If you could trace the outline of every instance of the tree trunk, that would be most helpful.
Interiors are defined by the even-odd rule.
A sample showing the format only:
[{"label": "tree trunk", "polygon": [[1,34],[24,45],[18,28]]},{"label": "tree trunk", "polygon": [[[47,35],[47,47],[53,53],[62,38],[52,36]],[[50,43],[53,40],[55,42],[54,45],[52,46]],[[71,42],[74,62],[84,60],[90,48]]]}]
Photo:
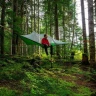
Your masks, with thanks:
[{"label": "tree trunk", "polygon": [[45,13],[45,22],[46,34],[48,34],[48,29],[47,18],[47,13]]},{"label": "tree trunk", "polygon": [[[21,14],[20,14],[22,21],[20,27],[21,25],[21,31],[23,31],[23,19],[22,19],[24,14],[23,10],[24,12],[24,1],[22,1],[20,9]],[[18,53],[23,55],[23,42],[24,41],[20,40],[20,47],[19,52],[21,53]]]},{"label": "tree trunk", "polygon": [[16,53],[16,36],[17,36],[15,28],[16,17],[17,7],[17,1],[15,0],[13,0],[13,13],[14,11],[13,16],[13,27],[12,40],[12,54],[15,55]]},{"label": "tree trunk", "polygon": [[33,6],[33,1],[31,0],[31,7],[30,5],[31,9],[31,33],[33,30],[33,8],[32,4]]},{"label": "tree trunk", "polygon": [[47,18],[49,19],[47,19],[49,23],[48,26],[47,26],[49,31],[47,31],[51,34],[49,35],[52,36],[51,30],[51,26],[52,22],[51,24],[52,20],[51,22],[52,17],[51,10],[52,6],[51,8],[51,4],[50,0],[47,0],[47,2],[48,10],[47,8],[48,12],[47,15],[48,13]]},{"label": "tree trunk", "polygon": [[2,6],[1,19],[1,25],[2,27],[0,29],[1,33],[0,36],[1,42],[0,40],[1,46],[0,44],[1,50],[1,52],[0,52],[3,56],[4,54],[4,27],[5,23],[4,25],[5,19],[5,0],[2,0]]},{"label": "tree trunk", "polygon": [[[57,0],[55,0],[55,10],[54,14],[55,24],[55,36],[57,40],[59,40],[59,36],[58,27],[58,11]],[[58,47],[57,45],[56,50],[57,55],[59,55],[59,45]]]},{"label": "tree trunk", "polygon": [[[87,54],[88,56],[87,44],[86,31],[85,16],[84,6],[84,2],[85,1],[81,0],[81,7],[82,19],[82,25],[83,37],[83,42],[84,50],[84,54],[82,56],[82,64],[86,64],[85,63],[87,64],[88,63],[89,65],[88,58]],[[83,59],[86,57],[87,59]],[[84,55],[85,53],[86,55]]]},{"label": "tree trunk", "polygon": [[34,0],[34,31],[36,31],[36,24],[35,13],[35,9],[36,5],[35,7],[35,1],[37,0]]},{"label": "tree trunk", "polygon": [[[64,34],[63,32],[63,38],[65,42],[65,35],[66,37],[65,32],[65,7],[63,5],[63,11],[62,20],[63,30]],[[63,57],[66,58],[66,57],[65,53],[66,55],[66,45],[65,44],[62,46],[64,50],[63,54],[64,52]]]},{"label": "tree trunk", "polygon": [[87,44],[86,31],[85,16],[84,5],[84,0],[81,0],[81,7],[82,19],[82,25],[83,37],[84,50],[84,53],[88,55]]},{"label": "tree trunk", "polygon": [[[39,5],[39,0],[38,1],[38,34],[40,34],[40,25],[39,27],[40,23],[39,14],[40,14],[39,10],[40,4]],[[38,48],[39,51],[38,52],[40,55],[40,45]],[[40,38],[39,37],[39,39],[40,39]]]},{"label": "tree trunk", "polygon": [[95,63],[95,44],[94,31],[94,24],[93,20],[94,22],[93,17],[93,0],[88,0],[88,16],[89,22],[88,20],[89,26],[89,43],[90,57],[90,64],[94,65]]},{"label": "tree trunk", "polygon": [[[29,34],[29,23],[28,25],[29,20],[28,17],[29,19],[28,7],[28,2],[26,5],[26,30],[25,28],[26,34]],[[26,44],[25,47],[26,45],[25,50],[25,55],[28,55],[29,54],[28,50],[29,48]]]},{"label": "tree trunk", "polygon": [[73,18],[72,31],[73,32],[72,35],[73,33],[72,37],[71,50],[73,49],[74,41],[75,29],[75,8],[76,4],[74,0],[74,9],[73,14]]},{"label": "tree trunk", "polygon": [[[95,6],[95,24],[96,24],[96,0],[94,0],[94,6]],[[96,26],[96,25],[95,26]]]}]

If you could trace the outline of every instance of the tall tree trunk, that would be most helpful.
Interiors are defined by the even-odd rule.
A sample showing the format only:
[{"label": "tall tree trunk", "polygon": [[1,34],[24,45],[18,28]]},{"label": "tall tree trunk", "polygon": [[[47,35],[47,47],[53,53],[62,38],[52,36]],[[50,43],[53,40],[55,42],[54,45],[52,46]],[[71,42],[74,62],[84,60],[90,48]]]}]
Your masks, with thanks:
[{"label": "tall tree trunk", "polygon": [[96,0],[94,0],[95,8],[95,25],[96,23]]},{"label": "tall tree trunk", "polygon": [[35,7],[35,1],[37,0],[34,0],[34,31],[36,31],[36,20],[35,13],[35,9],[36,5]]},{"label": "tall tree trunk", "polygon": [[93,20],[94,22],[93,17],[93,0],[88,0],[88,17],[89,21],[88,19],[89,27],[89,43],[90,57],[90,62],[93,66],[95,63],[95,44],[94,31],[94,24]]},{"label": "tall tree trunk", "polygon": [[81,7],[82,19],[82,25],[83,37],[84,50],[84,53],[88,55],[87,44],[86,31],[85,16],[84,5],[84,0],[81,0]]},{"label": "tall tree trunk", "polygon": [[1,46],[0,44],[1,50],[0,54],[1,53],[3,56],[4,54],[4,27],[5,23],[4,25],[5,19],[5,0],[2,0],[2,6],[1,19],[1,26],[4,26],[0,28],[0,32],[1,32],[0,36],[1,42],[0,40]]},{"label": "tall tree trunk", "polygon": [[54,15],[55,21],[55,33],[56,31],[55,36],[58,41],[59,40],[59,36],[58,27],[58,11],[57,13],[58,10],[57,5],[57,1],[55,1],[55,15],[54,13],[55,17]]},{"label": "tall tree trunk", "polygon": [[[31,6],[30,4],[31,10],[31,18],[30,16],[31,22],[31,31],[32,33],[34,29],[33,25],[34,27],[34,21],[33,23],[34,17],[33,19],[34,13],[33,7],[35,6],[33,6],[34,2],[33,0],[30,0],[30,2]],[[30,48],[30,54],[32,55],[34,52],[33,48],[35,47],[33,46],[28,47]]]},{"label": "tall tree trunk", "polygon": [[17,11],[17,1],[15,0],[13,0],[13,27],[12,40],[12,53],[13,55],[16,54],[16,36],[17,36],[15,28],[16,19]]},{"label": "tall tree trunk", "polygon": [[[57,40],[59,40],[59,36],[58,27],[58,11],[57,0],[55,0],[55,10],[54,14],[55,24],[55,36]],[[58,47],[57,45],[56,50],[57,56],[59,53],[59,45]]]},{"label": "tall tree trunk", "polygon": [[[76,4],[75,0],[74,0],[73,4],[74,2],[74,9],[73,14],[73,18],[72,31],[73,32],[72,35],[73,33],[72,38],[71,49],[73,49],[74,41],[75,29],[75,8]],[[69,8],[69,10],[70,10],[70,9]]]},{"label": "tall tree trunk", "polygon": [[[28,3],[26,5],[26,30],[25,28],[26,34],[29,34],[29,29],[28,31],[29,27],[29,23],[28,25],[29,20],[28,17],[29,19],[28,7]],[[29,54],[28,50],[28,46],[26,44],[25,47],[26,45],[25,49],[25,53],[24,51],[25,55],[27,55]],[[26,1],[28,2],[28,0]]]},{"label": "tall tree trunk", "polygon": [[38,1],[38,34],[39,32],[39,12],[40,14],[39,9],[39,0]]},{"label": "tall tree trunk", "polygon": [[[65,7],[63,5],[63,12],[62,19],[63,31],[64,32],[63,35],[64,43],[65,41],[65,35],[66,37],[65,32],[65,21],[64,23],[65,19]],[[63,54],[64,52],[63,57],[66,58],[65,53],[66,55],[66,46],[64,45],[62,46],[64,50]]]},{"label": "tall tree trunk", "polygon": [[48,22],[47,17],[47,13],[45,13],[45,22],[46,26],[45,24],[46,31],[46,35],[48,32],[48,25],[47,20]]},{"label": "tall tree trunk", "polygon": [[[86,31],[85,17],[84,5],[84,1],[82,0],[81,1],[81,6],[82,20],[82,24],[83,38],[83,44],[84,48],[83,46],[84,50],[84,54],[82,56],[82,64],[84,64],[88,65],[89,64],[88,59],[88,55],[87,44]],[[85,58],[86,58],[86,59],[85,60]]]},{"label": "tall tree trunk", "polygon": [[48,6],[49,16],[50,20],[49,21],[50,25],[49,23],[49,31],[50,29],[49,33],[50,31],[50,36],[52,36],[52,19],[51,8],[51,4],[50,0],[48,2]]},{"label": "tall tree trunk", "polygon": [[33,1],[31,0],[31,33],[33,30],[33,7],[32,4],[33,6]]},{"label": "tall tree trunk", "polygon": [[[22,21],[21,22],[21,26],[20,24],[21,28],[21,31],[23,31],[23,17],[24,13],[23,15],[24,7],[24,1],[22,0],[21,7],[20,6],[21,9],[20,10],[21,14],[20,14]],[[24,41],[20,40],[20,54],[24,55],[23,54],[23,42]]]},{"label": "tall tree trunk", "polygon": [[[39,27],[40,23],[39,14],[40,14],[39,9],[40,5],[39,0],[38,1],[38,32],[40,35],[40,25]],[[38,48],[39,51],[38,51],[40,55],[40,45]],[[39,38],[40,40],[40,37]]]}]

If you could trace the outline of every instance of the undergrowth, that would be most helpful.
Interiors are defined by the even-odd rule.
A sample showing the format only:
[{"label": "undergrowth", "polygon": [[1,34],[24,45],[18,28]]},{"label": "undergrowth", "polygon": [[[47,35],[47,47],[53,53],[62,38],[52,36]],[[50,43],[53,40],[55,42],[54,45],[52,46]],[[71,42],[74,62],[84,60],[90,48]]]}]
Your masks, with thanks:
[{"label": "undergrowth", "polygon": [[29,62],[21,60],[17,62],[11,59],[6,61],[4,60],[0,61],[0,96],[91,96],[92,92],[93,93],[90,88],[85,86],[76,84],[76,80],[78,79],[75,75],[77,74],[86,76],[87,79],[87,81],[90,76],[90,75],[89,71],[82,71],[79,66],[80,65],[75,65],[67,67],[63,65],[63,66],[54,63],[53,62],[54,66],[53,68],[50,68],[51,63],[45,60],[44,62],[43,60],[40,66],[42,67],[37,68],[33,68],[33,67]]}]

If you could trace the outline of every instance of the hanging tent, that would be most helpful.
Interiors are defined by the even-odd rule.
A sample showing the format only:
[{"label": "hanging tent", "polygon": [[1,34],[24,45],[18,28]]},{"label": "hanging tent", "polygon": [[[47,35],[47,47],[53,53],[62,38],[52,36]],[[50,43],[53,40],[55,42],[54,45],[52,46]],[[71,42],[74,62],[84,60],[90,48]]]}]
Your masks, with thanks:
[{"label": "hanging tent", "polygon": [[[39,34],[35,32],[30,33],[32,34],[25,35],[21,35],[20,38],[28,45],[37,45],[42,46],[41,41],[44,36],[44,34]],[[68,44],[65,42],[63,42],[59,40],[54,39],[48,35],[48,38],[47,38],[50,43],[50,45],[55,46],[53,45],[57,45]]]}]

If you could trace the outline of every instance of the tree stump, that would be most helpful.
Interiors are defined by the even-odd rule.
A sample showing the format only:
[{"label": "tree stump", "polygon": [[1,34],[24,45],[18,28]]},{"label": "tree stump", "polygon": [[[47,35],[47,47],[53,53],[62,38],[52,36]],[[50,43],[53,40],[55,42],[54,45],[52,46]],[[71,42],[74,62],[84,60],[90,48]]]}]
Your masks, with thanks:
[{"label": "tree stump", "polygon": [[82,64],[85,65],[89,65],[88,56],[86,54],[82,54]]}]

